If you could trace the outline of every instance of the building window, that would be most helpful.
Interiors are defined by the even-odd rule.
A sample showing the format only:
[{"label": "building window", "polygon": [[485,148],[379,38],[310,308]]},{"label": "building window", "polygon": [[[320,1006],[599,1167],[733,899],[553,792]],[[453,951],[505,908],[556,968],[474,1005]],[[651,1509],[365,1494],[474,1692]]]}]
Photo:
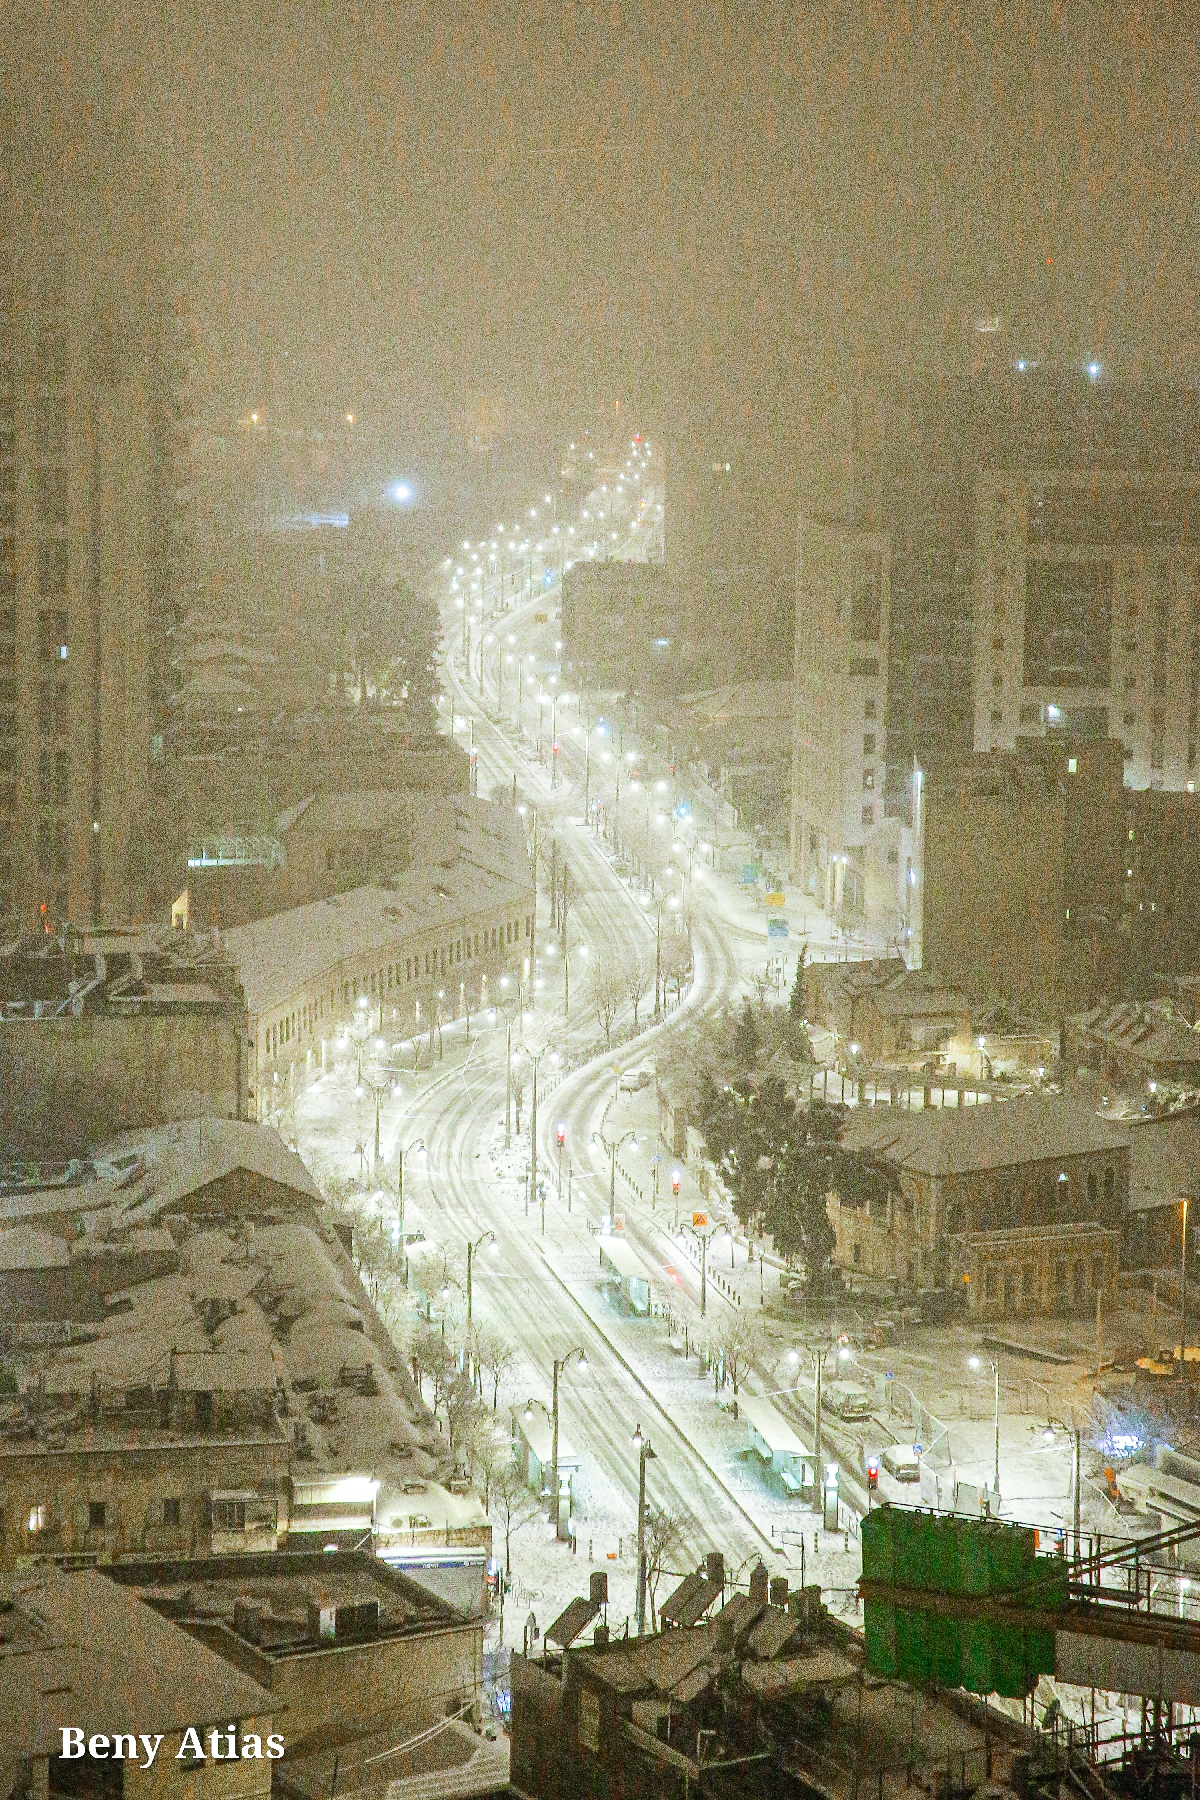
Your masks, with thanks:
[{"label": "building window", "polygon": [[222,1499],[213,1501],[213,1529],[217,1531],[244,1531],[246,1522],[246,1506],[243,1500]]},{"label": "building window", "polygon": [[861,819],[862,824],[868,826],[873,824],[874,818],[873,808],[870,804],[862,806]]},{"label": "building window", "polygon": [[864,791],[870,792],[874,790],[875,782],[875,777],[873,769],[865,769],[863,772],[862,783]]},{"label": "building window", "polygon": [[873,698],[867,698],[864,703],[864,718],[871,720],[877,719],[877,701]]},{"label": "building window", "polygon": [[88,1505],[88,1528],[92,1530],[103,1530],[106,1522],[106,1504],[102,1501],[90,1501]]},{"label": "building window", "polygon": [[49,1508],[44,1503],[31,1507],[28,1516],[27,1525],[28,1531],[32,1534],[37,1534],[48,1529],[49,1521]]},{"label": "building window", "polygon": [[864,756],[870,756],[875,753],[876,745],[876,735],[872,733],[864,735],[863,742],[863,752]]},{"label": "building window", "polygon": [[173,1497],[164,1499],[163,1504],[163,1526],[176,1527],[181,1523],[181,1498]]},{"label": "building window", "polygon": [[994,726],[1000,726],[1003,722],[1003,712],[999,709],[992,709],[990,713],[990,723]]}]

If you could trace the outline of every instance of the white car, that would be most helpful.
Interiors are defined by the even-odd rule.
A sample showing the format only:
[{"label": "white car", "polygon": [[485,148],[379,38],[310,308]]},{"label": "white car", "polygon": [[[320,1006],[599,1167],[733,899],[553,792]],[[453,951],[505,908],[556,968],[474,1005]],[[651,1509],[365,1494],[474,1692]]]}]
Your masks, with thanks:
[{"label": "white car", "polygon": [[919,1456],[914,1446],[910,1444],[898,1444],[885,1447],[881,1454],[882,1465],[889,1475],[898,1482],[917,1482],[920,1478]]}]

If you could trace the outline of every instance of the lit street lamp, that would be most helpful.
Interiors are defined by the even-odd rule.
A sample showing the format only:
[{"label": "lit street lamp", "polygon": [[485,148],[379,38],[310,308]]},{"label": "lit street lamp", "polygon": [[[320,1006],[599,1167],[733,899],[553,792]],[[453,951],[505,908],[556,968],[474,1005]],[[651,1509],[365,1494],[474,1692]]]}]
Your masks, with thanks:
[{"label": "lit street lamp", "polygon": [[[818,1472],[822,1465],[822,1385],[824,1368],[827,1357],[835,1352],[838,1362],[849,1361],[852,1353],[848,1344],[840,1341],[835,1344],[821,1345],[808,1344],[804,1346],[813,1361],[815,1398],[814,1403],[814,1465]],[[799,1350],[793,1349],[787,1353],[786,1361],[794,1367],[799,1367]]]},{"label": "lit street lamp", "polygon": [[602,1131],[592,1131],[592,1141],[600,1143],[602,1147],[610,1156],[610,1218],[615,1212],[615,1187],[616,1157],[619,1150],[628,1141],[632,1141],[636,1149],[636,1130],[627,1130],[618,1140],[610,1143],[604,1137]]},{"label": "lit street lamp", "polygon": [[977,1372],[981,1370],[986,1362],[992,1371],[994,1379],[994,1492],[998,1500],[1000,1495],[1000,1422],[998,1370],[998,1363],[988,1358],[982,1358],[976,1353],[968,1358],[968,1367]]},{"label": "lit street lamp", "polygon": [[707,1304],[707,1264],[709,1244],[723,1233],[725,1227],[717,1223],[706,1232],[685,1223],[681,1227],[681,1232],[690,1234],[701,1244],[701,1311],[702,1317],[706,1316]]}]

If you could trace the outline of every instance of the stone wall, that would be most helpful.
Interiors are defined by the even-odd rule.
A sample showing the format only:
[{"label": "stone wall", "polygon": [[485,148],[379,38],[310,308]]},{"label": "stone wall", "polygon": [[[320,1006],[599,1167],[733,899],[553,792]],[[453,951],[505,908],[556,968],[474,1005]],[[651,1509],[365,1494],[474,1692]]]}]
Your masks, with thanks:
[{"label": "stone wall", "polygon": [[214,1010],[9,1020],[0,1021],[0,1152],[11,1155],[63,1158],[83,1154],[89,1146],[125,1130],[203,1116],[247,1118],[245,1058],[240,1019]]}]

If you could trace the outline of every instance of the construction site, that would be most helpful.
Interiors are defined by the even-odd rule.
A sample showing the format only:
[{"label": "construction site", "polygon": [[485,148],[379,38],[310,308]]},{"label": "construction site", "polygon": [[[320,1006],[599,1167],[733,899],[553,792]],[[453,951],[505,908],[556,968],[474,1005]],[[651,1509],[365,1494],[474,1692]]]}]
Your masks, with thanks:
[{"label": "construction site", "polygon": [[607,1577],[594,1573],[589,1597],[574,1601],[512,1667],[512,1781],[532,1797],[636,1795],[805,1795],[823,1800],[897,1800],[920,1792],[944,1800],[978,1794],[1090,1800],[1194,1794],[1200,1769],[1200,1623],[1183,1616],[1188,1549],[1200,1543],[1200,1524],[1190,1522],[1129,1541],[1047,1539],[1034,1528],[887,1504],[862,1520],[861,1628],[829,1614],[816,1587],[793,1589],[759,1563],[744,1584],[728,1575],[719,1553],[683,1579],[661,1608],[661,1629],[645,1636],[619,1636],[607,1626]]}]

